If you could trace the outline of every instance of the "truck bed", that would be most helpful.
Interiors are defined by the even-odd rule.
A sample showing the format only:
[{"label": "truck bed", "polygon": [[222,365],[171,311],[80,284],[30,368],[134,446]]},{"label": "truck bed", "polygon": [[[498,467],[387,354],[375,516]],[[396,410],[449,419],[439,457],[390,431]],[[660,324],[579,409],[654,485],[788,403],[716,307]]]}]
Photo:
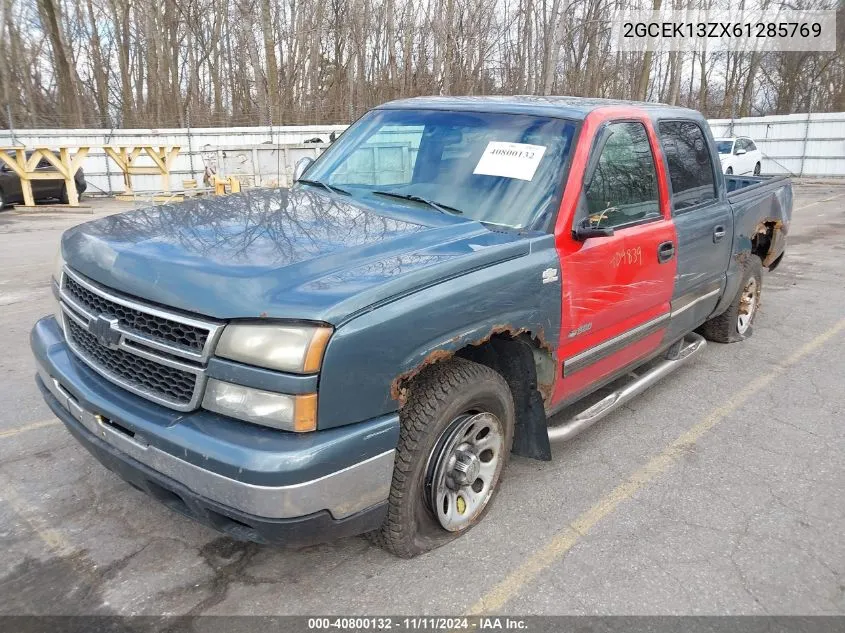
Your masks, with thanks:
[{"label": "truck bed", "polygon": [[727,196],[734,215],[734,253],[738,255],[753,249],[758,251],[764,266],[770,266],[779,259],[785,249],[785,240],[791,219],[793,193],[791,181],[787,176],[726,176]]},{"label": "truck bed", "polygon": [[746,176],[724,175],[728,196],[730,199],[734,194],[743,193],[748,193],[750,189],[757,189],[764,185],[772,185],[788,179],[788,176],[783,175],[771,176]]}]

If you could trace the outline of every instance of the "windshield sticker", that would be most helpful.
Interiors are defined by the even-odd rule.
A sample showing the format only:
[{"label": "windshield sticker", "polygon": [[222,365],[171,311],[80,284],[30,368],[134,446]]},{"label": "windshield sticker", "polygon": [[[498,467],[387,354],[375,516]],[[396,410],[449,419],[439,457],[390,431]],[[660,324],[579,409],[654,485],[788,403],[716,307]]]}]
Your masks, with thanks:
[{"label": "windshield sticker", "polygon": [[479,175],[498,176],[531,181],[546,150],[546,146],[505,142],[490,141],[472,173]]}]

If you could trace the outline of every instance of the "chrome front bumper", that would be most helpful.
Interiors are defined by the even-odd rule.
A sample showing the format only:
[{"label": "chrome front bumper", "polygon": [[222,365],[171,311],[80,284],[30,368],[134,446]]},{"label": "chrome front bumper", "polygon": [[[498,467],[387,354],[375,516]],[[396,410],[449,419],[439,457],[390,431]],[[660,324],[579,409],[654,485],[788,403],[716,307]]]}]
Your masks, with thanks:
[{"label": "chrome front bumper", "polygon": [[[69,351],[51,317],[38,323],[31,338],[40,382],[55,400],[50,406],[67,425],[70,418],[100,441],[134,461],[179,484],[200,497],[245,514],[270,519],[286,519],[328,511],[334,520],[342,520],[385,502],[389,496],[399,419],[375,421],[335,429],[314,432],[302,438],[287,434],[253,437],[241,422],[221,429],[221,417],[200,411],[194,413],[194,418],[145,402],[90,373]],[[180,442],[177,454],[163,449]],[[286,485],[264,485],[282,477]],[[195,462],[206,463],[218,470],[229,469],[222,474]]]},{"label": "chrome front bumper", "polygon": [[288,486],[270,487],[241,482],[201,468],[146,443],[137,434],[133,437],[120,430],[104,417],[88,411],[39,364],[38,373],[43,383],[64,408],[88,431],[126,455],[160,473],[179,482],[197,494],[245,513],[268,518],[285,518],[302,516],[327,509],[335,519],[345,518],[381,502],[388,498],[393,468],[395,450],[387,451],[351,466],[316,479]]}]

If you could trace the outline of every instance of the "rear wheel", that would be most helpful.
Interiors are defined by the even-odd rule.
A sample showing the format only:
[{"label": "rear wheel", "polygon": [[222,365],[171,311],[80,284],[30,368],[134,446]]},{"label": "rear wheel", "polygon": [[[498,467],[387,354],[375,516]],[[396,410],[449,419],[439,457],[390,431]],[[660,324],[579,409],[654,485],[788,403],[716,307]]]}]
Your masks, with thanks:
[{"label": "rear wheel", "polygon": [[754,172],[753,172],[755,176],[759,176],[761,172],[761,165],[758,161],[755,165],[754,170]]},{"label": "rear wheel", "polygon": [[729,166],[725,172],[726,175],[732,175],[733,173],[733,168]]},{"label": "rear wheel", "polygon": [[382,527],[368,536],[373,542],[399,556],[409,558],[446,544],[466,532],[484,518],[498,489],[499,478],[508,460],[513,438],[514,408],[512,397],[505,378],[488,367],[458,357],[426,368],[410,383],[407,401],[400,411],[401,430],[389,500],[388,515]]},{"label": "rear wheel", "polygon": [[747,262],[740,287],[732,303],[726,311],[706,322],[701,329],[701,333],[707,338],[717,342],[728,343],[741,341],[751,336],[753,332],[752,325],[760,304],[760,297],[762,286],[762,263],[759,257],[755,255],[750,255]]}]

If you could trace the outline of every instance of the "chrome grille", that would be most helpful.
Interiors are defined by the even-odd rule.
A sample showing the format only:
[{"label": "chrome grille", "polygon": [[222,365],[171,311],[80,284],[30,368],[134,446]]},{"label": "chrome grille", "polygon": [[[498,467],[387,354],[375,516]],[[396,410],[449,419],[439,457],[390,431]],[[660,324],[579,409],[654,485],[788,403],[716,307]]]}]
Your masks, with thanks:
[{"label": "chrome grille", "polygon": [[178,410],[190,410],[199,406],[206,380],[206,364],[212,348],[223,327],[222,323],[198,319],[137,301],[102,286],[65,267],[62,275],[60,295],[64,328],[68,343],[74,353],[95,371],[124,388],[148,399]]},{"label": "chrome grille", "polygon": [[153,338],[159,341],[202,353],[208,338],[208,329],[189,325],[144,312],[109,300],[93,292],[69,276],[65,280],[64,290],[80,305],[92,314],[105,314],[114,315],[125,328]]},{"label": "chrome grille", "polygon": [[194,374],[160,364],[126,352],[120,349],[112,350],[99,344],[95,337],[72,320],[67,320],[67,336],[86,359],[93,361],[106,372],[150,393],[156,393],[174,403],[183,406],[190,404],[195,390],[198,376]]}]

